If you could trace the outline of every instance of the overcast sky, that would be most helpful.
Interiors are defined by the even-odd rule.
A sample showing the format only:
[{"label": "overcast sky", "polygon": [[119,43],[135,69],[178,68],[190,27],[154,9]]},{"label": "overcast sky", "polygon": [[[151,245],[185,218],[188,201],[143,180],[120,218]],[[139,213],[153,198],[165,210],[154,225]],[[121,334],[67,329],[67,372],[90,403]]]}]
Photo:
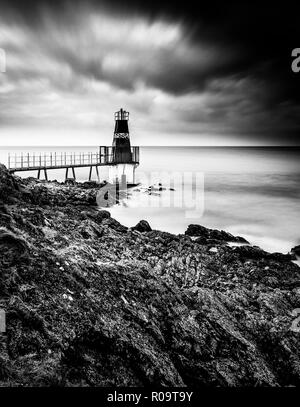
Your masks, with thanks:
[{"label": "overcast sky", "polygon": [[0,3],[0,47],[6,51],[6,73],[0,73],[0,145],[98,145],[111,143],[113,128],[113,113],[121,107],[129,111],[131,136],[134,144],[151,145],[299,145],[300,117],[300,75],[291,71],[291,50],[300,46],[298,15],[292,3],[285,1],[280,7],[251,2],[220,2],[182,1],[179,6],[172,2],[160,1],[147,4],[143,1],[89,1],[9,1]]}]

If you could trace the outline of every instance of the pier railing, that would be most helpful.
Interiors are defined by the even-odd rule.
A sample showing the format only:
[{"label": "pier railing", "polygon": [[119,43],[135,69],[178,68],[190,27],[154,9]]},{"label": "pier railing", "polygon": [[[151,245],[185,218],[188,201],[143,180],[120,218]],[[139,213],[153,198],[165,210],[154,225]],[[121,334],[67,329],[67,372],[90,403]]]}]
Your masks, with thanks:
[{"label": "pier railing", "polygon": [[58,168],[63,167],[63,168],[75,166],[87,166],[99,163],[99,153],[84,153],[80,154],[60,153],[36,154],[25,154],[21,153],[20,155],[9,155],[8,161],[9,169],[24,169],[28,170],[40,168]]},{"label": "pier railing", "polygon": [[[18,154],[9,154],[8,159],[8,167],[11,172],[22,171],[26,171],[44,169],[74,168],[79,167],[85,167],[109,165],[114,165],[119,163],[115,161],[114,147],[100,146],[99,152],[81,153],[58,152],[44,154],[40,153],[36,154],[24,153]],[[133,164],[139,164],[139,147],[131,147],[132,161]]]}]

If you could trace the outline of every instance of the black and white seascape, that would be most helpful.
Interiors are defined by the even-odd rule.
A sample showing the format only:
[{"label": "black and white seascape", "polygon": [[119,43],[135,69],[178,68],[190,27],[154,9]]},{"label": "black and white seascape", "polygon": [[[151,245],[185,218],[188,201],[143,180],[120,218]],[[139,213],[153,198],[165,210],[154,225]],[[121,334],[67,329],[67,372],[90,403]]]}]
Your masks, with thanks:
[{"label": "black and white seascape", "polygon": [[[300,386],[300,166],[300,41],[297,9],[294,3],[274,4],[247,2],[197,2],[93,0],[82,1],[4,0],[0,6],[0,387],[77,387],[110,388],[103,397],[107,404],[144,405],[166,401],[172,403],[195,403],[202,388],[271,388]],[[125,387],[152,388],[165,388],[159,393],[123,392]]]}]

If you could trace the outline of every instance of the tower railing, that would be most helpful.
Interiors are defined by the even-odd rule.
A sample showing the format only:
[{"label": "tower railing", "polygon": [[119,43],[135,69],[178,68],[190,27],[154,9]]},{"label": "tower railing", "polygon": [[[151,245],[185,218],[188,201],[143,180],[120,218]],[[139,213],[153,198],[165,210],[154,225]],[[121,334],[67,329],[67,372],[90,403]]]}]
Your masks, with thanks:
[{"label": "tower railing", "polygon": [[114,116],[116,121],[117,120],[124,120],[128,121],[129,119],[129,112],[126,111],[122,109],[121,110],[117,112],[115,112]]}]

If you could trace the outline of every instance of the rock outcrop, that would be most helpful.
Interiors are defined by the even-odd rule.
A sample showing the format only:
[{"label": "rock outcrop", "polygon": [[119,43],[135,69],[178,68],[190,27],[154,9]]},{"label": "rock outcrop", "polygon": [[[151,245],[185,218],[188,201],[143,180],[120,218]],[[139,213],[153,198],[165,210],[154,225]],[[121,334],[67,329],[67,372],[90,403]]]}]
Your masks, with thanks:
[{"label": "rock outcrop", "polygon": [[226,244],[227,242],[231,242],[247,244],[250,243],[242,237],[238,236],[234,236],[231,234],[222,230],[221,231],[207,228],[203,226],[195,224],[191,224],[186,231],[185,234],[192,237],[197,237],[197,242],[203,244]]},{"label": "rock outcrop", "polygon": [[300,245],[299,245],[295,246],[295,247],[291,249],[291,252],[297,256],[300,256]]},{"label": "rock outcrop", "polygon": [[142,233],[147,232],[153,231],[149,224],[146,220],[142,220],[138,222],[138,224],[133,227],[132,230],[136,230]]},{"label": "rock outcrop", "polygon": [[[279,386],[300,385],[300,361],[299,332],[293,329],[295,317],[292,311],[300,307],[300,268],[288,259],[275,256],[250,246],[230,247],[221,243],[229,238],[227,232],[212,233],[209,229],[190,227],[185,235],[174,235],[169,233],[149,230],[145,233],[122,226],[110,217],[109,212],[97,210],[94,199],[98,189],[78,186],[69,187],[56,183],[26,181],[13,177],[1,166],[0,178],[0,308],[6,312],[6,333],[0,333],[0,386],[145,386],[149,385],[192,386]],[[197,228],[199,235],[219,241],[213,248],[192,239]]]}]

